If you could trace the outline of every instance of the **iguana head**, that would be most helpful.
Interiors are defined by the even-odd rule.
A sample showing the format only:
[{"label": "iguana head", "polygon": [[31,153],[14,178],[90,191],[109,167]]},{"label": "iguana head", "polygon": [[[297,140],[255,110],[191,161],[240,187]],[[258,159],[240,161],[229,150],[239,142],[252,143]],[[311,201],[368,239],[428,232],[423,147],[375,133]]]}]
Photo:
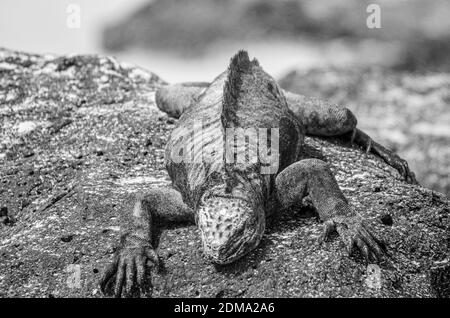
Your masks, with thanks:
[{"label": "iguana head", "polygon": [[243,197],[212,195],[205,197],[202,201],[202,205],[198,212],[198,226],[201,232],[204,253],[216,264],[228,264],[241,257],[245,254],[251,251],[258,245],[264,231],[265,223],[264,211],[256,207]]}]

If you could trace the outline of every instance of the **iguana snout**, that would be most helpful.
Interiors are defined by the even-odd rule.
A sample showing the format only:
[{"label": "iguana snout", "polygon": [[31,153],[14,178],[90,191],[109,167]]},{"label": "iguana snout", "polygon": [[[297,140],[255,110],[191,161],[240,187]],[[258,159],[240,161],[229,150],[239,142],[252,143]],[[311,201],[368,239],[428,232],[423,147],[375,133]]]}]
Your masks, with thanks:
[{"label": "iguana snout", "polygon": [[227,264],[232,262],[251,251],[258,245],[264,231],[265,223],[264,213],[262,209],[256,209],[246,200],[242,198],[215,196],[211,196],[204,200],[202,206],[199,210],[198,215],[198,225],[201,232],[204,253],[213,263],[220,264]]}]

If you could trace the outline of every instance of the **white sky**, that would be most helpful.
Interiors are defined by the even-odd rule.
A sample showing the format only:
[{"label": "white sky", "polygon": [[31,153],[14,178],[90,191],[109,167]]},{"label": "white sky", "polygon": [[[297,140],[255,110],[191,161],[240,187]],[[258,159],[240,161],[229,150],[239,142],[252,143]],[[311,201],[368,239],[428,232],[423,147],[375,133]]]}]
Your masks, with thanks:
[{"label": "white sky", "polygon": [[[124,17],[150,0],[0,0],[0,47],[34,53],[47,53],[66,54],[71,53],[86,54],[112,54],[101,49],[101,37],[104,26]],[[133,50],[111,53],[123,61],[136,64],[154,72],[169,82],[194,81],[210,81],[227,67],[230,57],[239,49],[247,49],[252,57],[257,57],[267,72],[278,78],[293,68],[307,68],[331,63],[344,64],[360,60],[381,59],[385,60],[385,47],[376,44],[365,45],[361,47],[347,47],[332,41],[322,44],[311,43],[305,40],[294,41],[272,40],[255,43],[245,42],[220,44],[216,47],[211,47],[208,54],[187,59],[179,56],[174,52],[151,50]],[[81,29],[72,29],[67,26],[68,13],[67,9],[70,4],[78,4],[81,10]]]},{"label": "white sky", "polygon": [[[123,16],[127,11],[131,11],[149,0],[0,0],[0,47],[39,53],[89,53],[102,52],[99,45],[102,27],[107,23]],[[81,9],[81,29],[71,29],[67,27],[66,22],[68,17],[67,8],[69,4],[78,4]]]}]

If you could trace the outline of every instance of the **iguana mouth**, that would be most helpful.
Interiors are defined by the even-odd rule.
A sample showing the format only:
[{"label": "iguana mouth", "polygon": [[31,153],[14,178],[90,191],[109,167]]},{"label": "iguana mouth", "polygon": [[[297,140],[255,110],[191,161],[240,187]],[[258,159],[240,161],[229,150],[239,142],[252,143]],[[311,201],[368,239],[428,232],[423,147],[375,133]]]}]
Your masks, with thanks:
[{"label": "iguana mouth", "polygon": [[203,204],[198,213],[198,223],[202,238],[204,252],[211,261],[217,264],[228,264],[243,256],[255,248],[259,242],[265,227],[265,222],[263,210],[255,207],[245,198],[226,195],[217,195],[213,194],[203,200]]},{"label": "iguana mouth", "polygon": [[262,231],[257,227],[250,229],[242,227],[233,234],[226,244],[216,247],[211,248],[204,245],[204,252],[209,259],[214,263],[220,265],[224,265],[232,263],[236,260],[241,258],[250,252],[257,247],[262,236]]},{"label": "iguana mouth", "polygon": [[242,228],[237,231],[234,234],[230,239],[226,245],[209,248],[207,252],[207,256],[216,264],[227,264],[231,263],[244,253],[238,253],[241,247],[239,243],[239,238],[243,236],[244,229]]}]

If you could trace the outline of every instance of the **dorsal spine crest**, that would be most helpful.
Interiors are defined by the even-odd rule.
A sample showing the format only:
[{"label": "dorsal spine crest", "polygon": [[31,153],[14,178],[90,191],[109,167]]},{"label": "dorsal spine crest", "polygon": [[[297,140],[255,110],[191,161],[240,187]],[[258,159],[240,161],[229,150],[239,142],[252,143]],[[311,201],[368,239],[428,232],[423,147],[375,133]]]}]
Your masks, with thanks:
[{"label": "dorsal spine crest", "polygon": [[248,73],[253,65],[258,65],[258,62],[256,60],[250,61],[248,54],[245,50],[241,50],[231,59],[228,71],[228,75],[224,87],[222,107],[222,120],[224,127],[228,127],[235,122],[235,115],[238,105],[239,96],[241,89],[243,83],[242,78],[244,74]]}]

